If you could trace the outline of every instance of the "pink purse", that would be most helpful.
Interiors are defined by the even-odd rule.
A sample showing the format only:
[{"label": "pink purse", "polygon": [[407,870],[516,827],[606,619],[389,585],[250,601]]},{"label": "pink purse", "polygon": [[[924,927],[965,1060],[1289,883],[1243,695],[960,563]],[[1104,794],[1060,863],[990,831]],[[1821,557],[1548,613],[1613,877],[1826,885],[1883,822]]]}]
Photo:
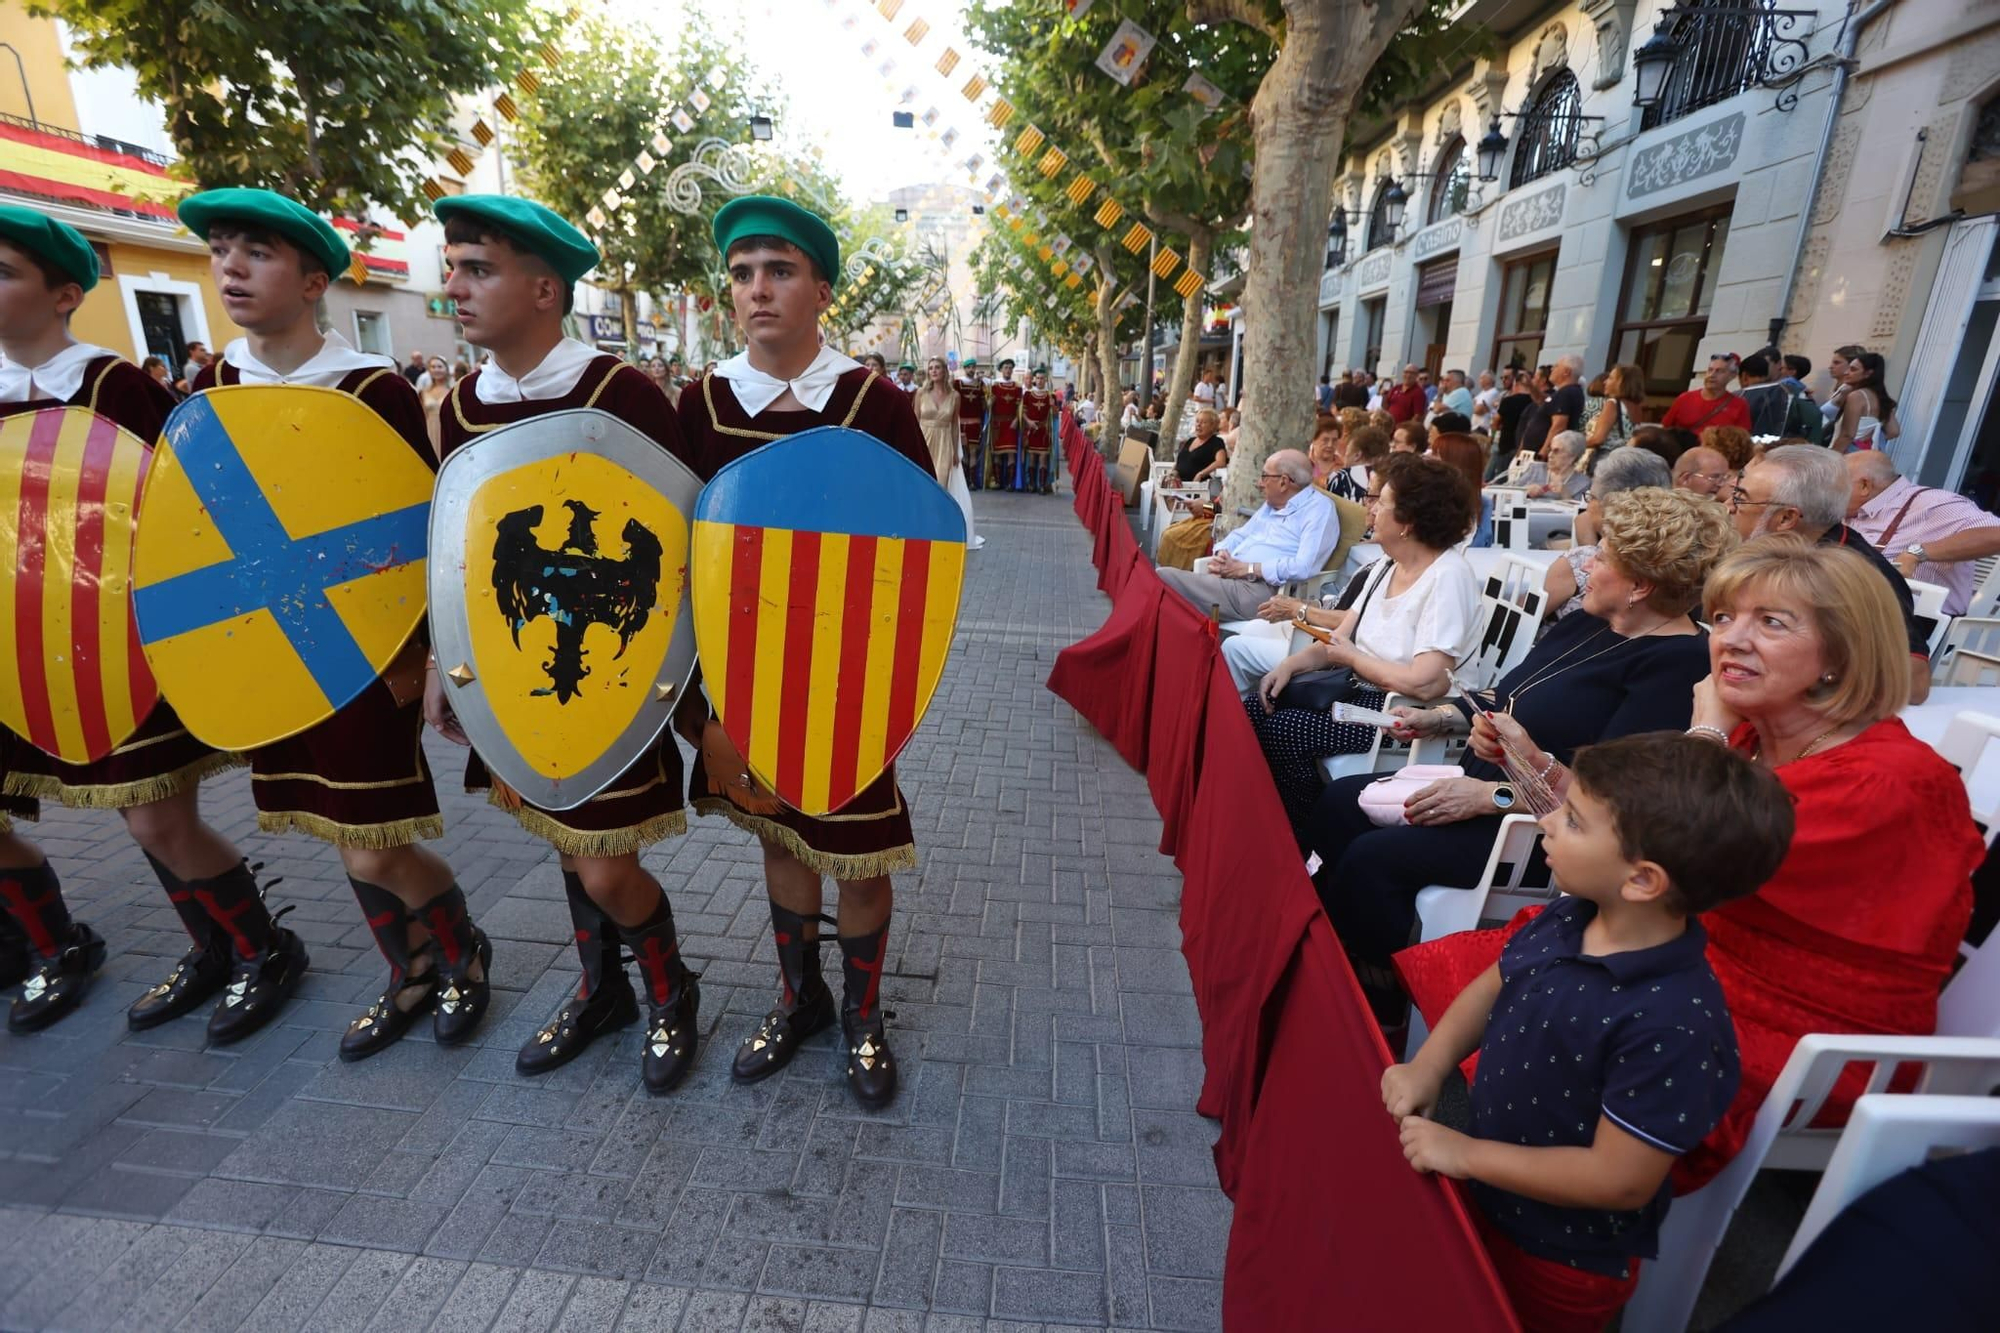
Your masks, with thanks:
[{"label": "pink purse", "polygon": [[1437,781],[1464,776],[1462,768],[1457,765],[1409,765],[1372,783],[1360,790],[1357,802],[1373,824],[1385,827],[1408,824],[1405,803],[1416,794]]}]

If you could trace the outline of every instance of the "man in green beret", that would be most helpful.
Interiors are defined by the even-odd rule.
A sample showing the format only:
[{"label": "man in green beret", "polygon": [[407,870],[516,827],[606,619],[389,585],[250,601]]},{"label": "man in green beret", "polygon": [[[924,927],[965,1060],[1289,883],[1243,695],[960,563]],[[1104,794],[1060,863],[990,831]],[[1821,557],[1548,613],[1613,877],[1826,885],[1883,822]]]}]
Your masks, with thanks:
[{"label": "man in green beret", "polygon": [[1021,417],[1024,389],[1014,376],[1015,361],[1011,358],[1002,358],[996,365],[996,377],[988,387],[989,420],[987,449],[992,458],[991,486],[1002,491],[1021,489],[1018,466],[1021,452]]},{"label": "man in green beret", "polygon": [[[599,795],[567,811],[534,807],[495,783],[476,754],[467,761],[466,786],[491,790],[494,802],[557,851],[583,973],[579,991],[519,1050],[515,1067],[523,1074],[548,1073],[575,1058],[596,1038],[638,1018],[637,999],[618,956],[621,938],[636,957],[648,1002],[647,1037],[641,1048],[641,1080],[651,1094],[678,1086],[692,1065],[697,1046],[699,989],[682,957],[671,905],[660,881],[638,860],[643,848],[686,831],[680,750],[665,735]],[[541,204],[514,196],[464,195],[437,200],[433,210],[444,223],[451,274],[445,288],[469,339],[492,359],[456,384],[440,413],[440,451],[446,456],[497,427],[565,410],[592,408],[617,417],[693,469],[670,403],[642,370],[565,335],[563,320],[574,304],[574,283],[598,264],[598,251],[572,224]],[[431,661],[424,704],[433,727],[461,745],[467,742],[449,708],[442,676]]]},{"label": "man in green beret", "polygon": [[969,490],[982,489],[985,464],[982,446],[986,409],[986,390],[977,359],[967,357],[961,363],[961,376],[954,381],[954,389],[959,399],[958,419],[961,437],[961,458]]},{"label": "man in green beret", "polygon": [[[331,717],[305,732],[251,752],[252,788],[264,832],[300,832],[334,845],[390,975],[381,997],[351,1023],[338,1044],[342,1059],[364,1059],[396,1041],[429,1008],[439,1045],[465,1042],[490,1004],[490,943],[474,925],[450,865],[418,842],[443,835],[443,820],[420,744],[423,719],[414,694],[391,683],[413,678],[425,651],[419,633],[378,681]],[[190,195],[180,206],[181,221],[209,244],[212,280],[230,317],[245,330],[193,382],[196,392],[234,385],[302,386],[348,393],[377,414],[430,469],[436,466],[421,401],[390,357],[359,352],[336,331],[320,331],[315,310],[333,281],[347,272],[353,257],[333,226],[295,200],[263,189],[227,188]],[[229,1000],[233,1036],[253,1029],[297,982],[308,960],[296,936],[283,929],[255,958],[240,962]],[[247,988],[233,1005],[238,980]]]},{"label": "man in green beret", "polygon": [[904,361],[898,365],[895,382],[897,387],[908,393],[914,394],[920,387],[915,377],[916,367],[912,362]]},{"label": "man in green beret", "polygon": [[[838,885],[837,929],[844,984],[838,1011],[848,1087],[864,1107],[884,1106],[897,1090],[897,1064],[887,1045],[880,995],[893,901],[890,873],[917,864],[909,810],[891,768],[832,818],[816,818],[793,810],[759,787],[719,721],[704,726],[691,785],[699,813],[723,815],[760,838],[781,984],[779,1001],[737,1053],[732,1072],[740,1082],[760,1080],[784,1068],[804,1041],[836,1022],[835,1000],[820,970],[820,917],[825,877]],[[818,325],[840,273],[838,242],[824,220],[786,200],[751,195],[725,203],[714,220],[714,242],[725,259],[735,320],[748,347],[681,395],[681,424],[706,478],[765,443],[823,426],[846,426],[874,436],[929,473],[933,464],[909,395],[874,371],[824,345]]]},{"label": "man in green beret", "polygon": [[[257,892],[239,849],[199,817],[198,790],[202,778],[236,762],[189,736],[169,704],[161,700],[132,736],[105,758],[85,765],[68,764],[1,730],[0,739],[0,959],[0,985],[29,982],[9,1011],[9,1028],[24,1031],[46,1027],[80,1004],[106,954],[106,944],[86,925],[70,918],[55,871],[38,848],[10,830],[7,813],[34,818],[41,797],[73,807],[117,809],[156,873],[193,943],[168,981],[146,992],[127,1013],[134,1030],[156,1026],[215,996],[230,974],[230,935],[199,899],[228,902]],[[71,317],[100,279],[95,249],[78,231],[29,207],[0,206],[0,418],[65,407],[92,410],[149,443],[156,440],[175,401],[169,390],[110,349],[77,341],[68,330]]]},{"label": "man in green beret", "polygon": [[1025,456],[1023,490],[1045,494],[1052,494],[1054,475],[1053,450],[1055,446],[1054,434],[1057,414],[1054,396],[1048,387],[1048,366],[1037,366],[1032,370],[1029,384],[1022,394],[1021,417],[1022,448]]}]

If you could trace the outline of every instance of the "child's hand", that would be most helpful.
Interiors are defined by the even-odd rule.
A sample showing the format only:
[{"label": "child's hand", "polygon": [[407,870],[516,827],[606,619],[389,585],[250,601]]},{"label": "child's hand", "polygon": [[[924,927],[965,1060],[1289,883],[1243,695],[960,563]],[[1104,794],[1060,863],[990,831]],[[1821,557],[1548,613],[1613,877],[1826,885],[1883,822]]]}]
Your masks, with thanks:
[{"label": "child's hand", "polygon": [[1400,1120],[1408,1116],[1424,1114],[1430,1110],[1439,1095],[1442,1079],[1424,1071],[1413,1063],[1391,1065],[1384,1073],[1381,1086],[1385,1108],[1390,1115]]},{"label": "child's hand", "polygon": [[1471,1144],[1475,1141],[1468,1136],[1416,1115],[1403,1117],[1400,1126],[1400,1135],[1405,1157],[1416,1170],[1432,1172],[1455,1179],[1465,1179],[1470,1174],[1466,1159]]}]

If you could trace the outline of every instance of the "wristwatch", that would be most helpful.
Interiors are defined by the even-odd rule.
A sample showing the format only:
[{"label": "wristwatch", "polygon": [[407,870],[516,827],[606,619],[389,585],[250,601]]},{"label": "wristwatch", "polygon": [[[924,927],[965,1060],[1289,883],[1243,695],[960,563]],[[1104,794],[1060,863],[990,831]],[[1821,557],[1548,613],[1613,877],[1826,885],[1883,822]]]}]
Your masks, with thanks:
[{"label": "wristwatch", "polygon": [[1502,783],[1497,785],[1492,794],[1492,802],[1496,809],[1502,812],[1510,811],[1516,803],[1517,798],[1514,788],[1509,784]]},{"label": "wristwatch", "polygon": [[1918,563],[1926,563],[1927,557],[1924,546],[1920,543],[1912,543],[1904,549],[1904,554],[1914,557]]}]

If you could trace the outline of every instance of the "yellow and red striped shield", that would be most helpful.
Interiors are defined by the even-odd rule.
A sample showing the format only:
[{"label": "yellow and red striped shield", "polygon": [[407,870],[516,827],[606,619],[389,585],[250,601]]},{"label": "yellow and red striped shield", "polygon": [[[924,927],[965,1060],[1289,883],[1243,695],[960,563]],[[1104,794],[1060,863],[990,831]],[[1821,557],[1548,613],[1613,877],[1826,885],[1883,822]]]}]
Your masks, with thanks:
[{"label": "yellow and red striped shield", "polygon": [[0,422],[0,548],[15,570],[11,579],[0,579],[0,636],[14,669],[0,672],[0,723],[61,760],[78,764],[100,760],[135,732],[159,699],[157,687],[140,650],[132,604],[131,575],[138,498],[151,457],[147,444],[101,415],[71,406],[18,415]]},{"label": "yellow and red striped shield", "polygon": [[810,816],[837,812],[885,771],[914,733],[938,686],[953,633],[963,578],[966,534],[963,513],[930,473],[861,431],[829,426],[777,441],[728,465],[709,483],[696,506],[691,562],[691,599],[697,648],[709,699],[755,777],[787,804]]}]

